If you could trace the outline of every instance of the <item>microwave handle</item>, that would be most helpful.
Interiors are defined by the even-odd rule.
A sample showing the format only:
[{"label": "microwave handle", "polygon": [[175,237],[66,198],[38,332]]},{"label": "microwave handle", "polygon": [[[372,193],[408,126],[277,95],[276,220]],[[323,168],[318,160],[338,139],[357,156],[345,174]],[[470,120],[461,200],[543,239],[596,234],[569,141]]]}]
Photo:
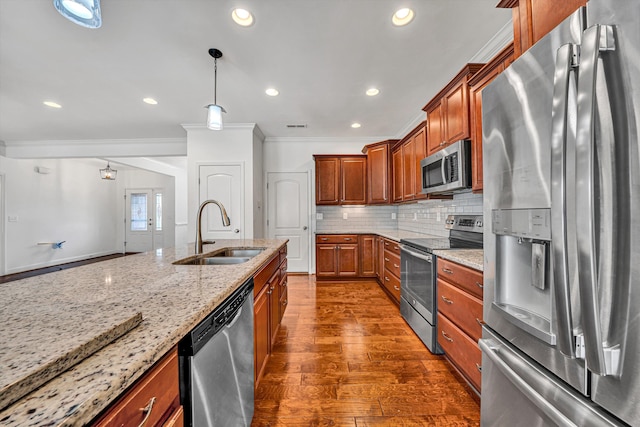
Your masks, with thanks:
[{"label": "microwave handle", "polygon": [[449,156],[444,156],[442,159],[441,164],[441,168],[442,180],[443,184],[449,183],[448,170],[447,164],[449,160]]}]

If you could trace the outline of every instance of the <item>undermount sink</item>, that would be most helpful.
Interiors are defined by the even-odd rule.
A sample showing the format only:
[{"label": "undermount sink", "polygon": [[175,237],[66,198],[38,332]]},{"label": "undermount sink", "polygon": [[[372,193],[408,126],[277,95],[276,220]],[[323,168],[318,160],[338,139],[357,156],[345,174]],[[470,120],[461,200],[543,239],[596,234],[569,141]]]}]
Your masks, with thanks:
[{"label": "undermount sink", "polygon": [[175,265],[225,265],[238,264],[246,262],[265,250],[265,248],[226,248],[215,252],[206,254],[193,256],[172,262]]}]

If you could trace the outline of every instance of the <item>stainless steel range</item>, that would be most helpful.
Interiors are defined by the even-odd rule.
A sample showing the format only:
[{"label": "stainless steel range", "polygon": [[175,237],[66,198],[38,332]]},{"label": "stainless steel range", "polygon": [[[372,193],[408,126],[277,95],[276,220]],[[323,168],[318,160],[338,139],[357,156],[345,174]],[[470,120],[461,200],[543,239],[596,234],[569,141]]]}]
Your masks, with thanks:
[{"label": "stainless steel range", "polygon": [[449,215],[444,226],[450,233],[449,238],[422,238],[402,239],[400,243],[401,251],[401,292],[400,309],[403,317],[431,352],[440,355],[442,351],[437,343],[436,326],[437,309],[436,294],[436,257],[432,255],[432,250],[438,250],[472,248],[482,248],[483,242],[482,228],[483,224],[483,215]]}]

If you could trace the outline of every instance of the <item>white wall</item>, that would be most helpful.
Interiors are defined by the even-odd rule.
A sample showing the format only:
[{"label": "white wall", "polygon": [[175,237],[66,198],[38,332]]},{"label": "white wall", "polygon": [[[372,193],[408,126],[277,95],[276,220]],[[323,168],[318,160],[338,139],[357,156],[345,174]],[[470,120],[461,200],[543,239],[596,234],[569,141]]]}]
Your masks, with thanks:
[{"label": "white wall", "polygon": [[[98,168],[104,167],[104,162],[84,159],[28,160],[0,157],[0,174],[5,175],[5,214],[4,218],[6,247],[5,256],[5,273],[17,272],[115,252],[117,223],[114,209],[117,199],[117,181],[105,181],[100,179]],[[38,245],[39,242],[57,242],[65,240],[62,249],[52,249],[51,245]],[[50,170],[50,174],[40,174],[33,171],[36,166],[45,167]],[[10,217],[17,220],[7,221]]]},{"label": "white wall", "polygon": [[265,194],[263,190],[265,177],[263,166],[263,153],[264,135],[260,132],[254,132],[253,137],[253,184],[253,218],[254,238],[265,238],[264,218]]},{"label": "white wall", "polygon": [[200,165],[220,163],[242,163],[244,167],[244,221],[244,237],[250,239],[255,237],[255,232],[262,232],[254,228],[254,212],[255,200],[262,200],[261,187],[255,188],[254,184],[254,132],[256,128],[255,124],[237,124],[233,125],[226,125],[223,131],[212,131],[203,126],[184,126],[187,131],[187,168],[188,214],[188,236],[194,236],[190,241],[195,241],[195,222],[199,200],[199,189],[198,182]]},{"label": "white wall", "polygon": [[175,246],[175,179],[174,177],[139,169],[119,171],[116,182],[118,183],[118,194],[116,206],[117,224],[117,243],[116,248],[118,252],[124,252],[125,230],[125,211],[126,207],[124,197],[126,189],[154,189],[162,192],[163,196],[163,247],[171,247]]}]

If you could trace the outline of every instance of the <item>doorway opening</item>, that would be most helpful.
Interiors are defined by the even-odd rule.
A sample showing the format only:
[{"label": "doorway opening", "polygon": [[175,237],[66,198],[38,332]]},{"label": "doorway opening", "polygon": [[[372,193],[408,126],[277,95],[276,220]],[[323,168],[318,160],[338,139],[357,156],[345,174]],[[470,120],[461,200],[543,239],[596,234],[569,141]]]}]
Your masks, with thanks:
[{"label": "doorway opening", "polygon": [[164,189],[125,189],[125,252],[144,252],[162,248],[164,245],[163,202],[164,194]]}]

